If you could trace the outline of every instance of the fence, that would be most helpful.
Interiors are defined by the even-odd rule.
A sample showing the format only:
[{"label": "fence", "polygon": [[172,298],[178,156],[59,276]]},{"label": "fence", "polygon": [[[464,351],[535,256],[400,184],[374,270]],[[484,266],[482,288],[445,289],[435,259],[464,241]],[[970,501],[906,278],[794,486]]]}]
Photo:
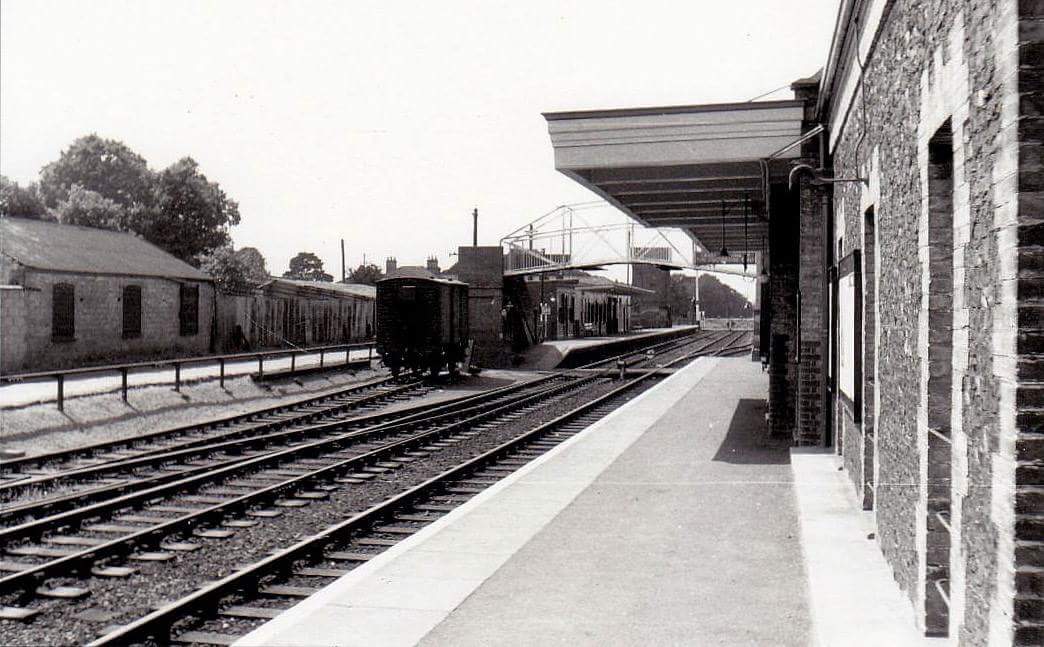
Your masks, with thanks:
[{"label": "fence", "polygon": [[104,373],[119,373],[121,377],[121,393],[123,401],[127,401],[128,393],[128,378],[131,372],[136,369],[173,367],[174,373],[174,389],[180,392],[182,367],[188,365],[217,364],[219,368],[219,383],[224,388],[226,362],[257,359],[258,364],[258,377],[264,376],[264,360],[289,356],[291,360],[291,372],[296,369],[296,360],[299,355],[319,354],[319,366],[323,367],[327,354],[344,352],[345,356],[344,366],[349,364],[351,351],[359,349],[367,349],[367,361],[372,363],[374,346],[374,341],[367,342],[321,346],[308,348],[286,349],[180,358],[167,360],[138,362],[63,370],[0,375],[0,385],[50,379],[56,380],[58,410],[64,410],[65,378]]}]

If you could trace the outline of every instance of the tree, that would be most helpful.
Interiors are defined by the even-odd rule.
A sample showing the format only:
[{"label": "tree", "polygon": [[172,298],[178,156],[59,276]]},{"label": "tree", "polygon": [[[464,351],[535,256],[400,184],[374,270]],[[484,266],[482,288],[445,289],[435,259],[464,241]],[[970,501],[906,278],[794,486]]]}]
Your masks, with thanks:
[{"label": "tree", "polygon": [[234,253],[236,259],[244,268],[248,280],[254,285],[258,285],[269,280],[270,276],[266,266],[266,262],[260,251],[253,247],[245,247],[238,250]]},{"label": "tree", "polygon": [[282,275],[285,278],[300,280],[332,282],[333,277],[323,271],[323,263],[316,255],[310,252],[300,252],[289,261],[289,270]]},{"label": "tree", "polygon": [[122,230],[125,226],[127,218],[127,210],[122,206],[96,192],[84,188],[78,185],[73,185],[67,193],[67,197],[60,202],[55,210],[60,222],[65,224],[80,225],[105,229]]},{"label": "tree", "polygon": [[[709,273],[701,273],[699,280],[699,305],[704,315],[713,318],[736,317],[750,317],[753,313],[753,306],[744,296]],[[691,314],[691,301],[696,278],[691,276],[672,276],[670,297],[673,311],[680,317]]]},{"label": "tree", "polygon": [[39,195],[37,186],[32,184],[27,187],[22,187],[16,182],[9,180],[6,176],[0,175],[0,216],[5,216],[49,220],[53,219]]},{"label": "tree", "polygon": [[374,285],[383,275],[382,271],[377,265],[371,264],[362,264],[350,271],[347,282],[352,283]]},{"label": "tree", "polygon": [[204,253],[197,260],[199,268],[214,279],[218,288],[227,293],[239,293],[246,292],[255,286],[249,278],[247,267],[237,257],[231,245],[217,248]]},{"label": "tree", "polygon": [[154,208],[140,213],[134,220],[131,227],[148,240],[181,259],[190,262],[208,251],[230,245],[229,227],[241,222],[237,203],[229,198],[217,183],[210,182],[198,169],[198,165],[191,157],[185,157],[156,175]]},{"label": "tree", "polygon": [[144,158],[119,141],[101,138],[96,133],[78,139],[66,150],[62,152],[58,160],[47,165],[41,171],[40,192],[46,206],[53,208],[68,198],[73,187],[77,185],[85,189],[95,192],[128,210],[147,206],[153,201],[153,176]]}]

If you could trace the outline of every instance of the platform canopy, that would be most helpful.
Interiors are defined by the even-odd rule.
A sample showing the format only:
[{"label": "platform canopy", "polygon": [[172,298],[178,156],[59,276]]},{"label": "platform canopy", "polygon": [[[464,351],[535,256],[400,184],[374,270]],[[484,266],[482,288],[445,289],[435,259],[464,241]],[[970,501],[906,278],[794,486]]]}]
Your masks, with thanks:
[{"label": "platform canopy", "polygon": [[646,226],[682,228],[711,256],[726,246],[731,253],[760,250],[763,236],[767,237],[767,202],[772,182],[786,182],[791,160],[799,155],[805,104],[801,99],[742,103],[545,113],[555,154],[555,168],[579,182]]}]

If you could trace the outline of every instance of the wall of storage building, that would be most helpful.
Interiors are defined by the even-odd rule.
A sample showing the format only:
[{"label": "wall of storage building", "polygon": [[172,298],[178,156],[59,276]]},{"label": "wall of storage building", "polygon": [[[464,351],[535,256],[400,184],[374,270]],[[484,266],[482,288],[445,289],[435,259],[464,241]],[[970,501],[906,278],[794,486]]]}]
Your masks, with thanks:
[{"label": "wall of storage building", "polygon": [[[211,351],[214,304],[214,288],[209,282],[191,281],[149,277],[131,277],[38,271],[25,267],[19,272],[20,294],[5,294],[0,305],[5,311],[3,366],[5,372],[33,371],[78,367],[89,364],[124,363],[143,359],[203,355]],[[183,285],[193,288],[197,296],[193,316],[194,325],[183,326],[181,304]],[[55,329],[55,288],[70,300],[63,332]],[[140,300],[133,313],[125,312],[124,298],[128,287],[139,290]],[[8,334],[7,319],[12,319],[12,331],[22,330],[22,334]],[[131,320],[138,322],[128,327]]]},{"label": "wall of storage building", "polygon": [[333,298],[321,298],[272,294],[258,292],[246,295],[220,295],[218,336],[222,350],[228,352],[252,349],[315,346],[366,341],[374,335],[374,300],[349,296]]}]

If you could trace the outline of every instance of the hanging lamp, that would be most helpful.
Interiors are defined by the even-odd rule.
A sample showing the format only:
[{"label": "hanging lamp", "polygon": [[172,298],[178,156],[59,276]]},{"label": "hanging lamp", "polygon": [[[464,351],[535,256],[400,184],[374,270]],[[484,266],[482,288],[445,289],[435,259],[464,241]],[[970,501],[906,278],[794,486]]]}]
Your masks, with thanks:
[{"label": "hanging lamp", "polygon": [[721,234],[721,238],[722,246],[720,252],[720,257],[727,258],[729,255],[729,251],[725,244],[725,218],[726,212],[725,201],[723,200],[721,201],[722,209],[722,219],[721,223],[722,227]]},{"label": "hanging lamp", "polygon": [[749,193],[744,198],[744,245],[743,260],[742,258],[744,272],[746,272],[748,265],[748,224],[749,202]]}]

